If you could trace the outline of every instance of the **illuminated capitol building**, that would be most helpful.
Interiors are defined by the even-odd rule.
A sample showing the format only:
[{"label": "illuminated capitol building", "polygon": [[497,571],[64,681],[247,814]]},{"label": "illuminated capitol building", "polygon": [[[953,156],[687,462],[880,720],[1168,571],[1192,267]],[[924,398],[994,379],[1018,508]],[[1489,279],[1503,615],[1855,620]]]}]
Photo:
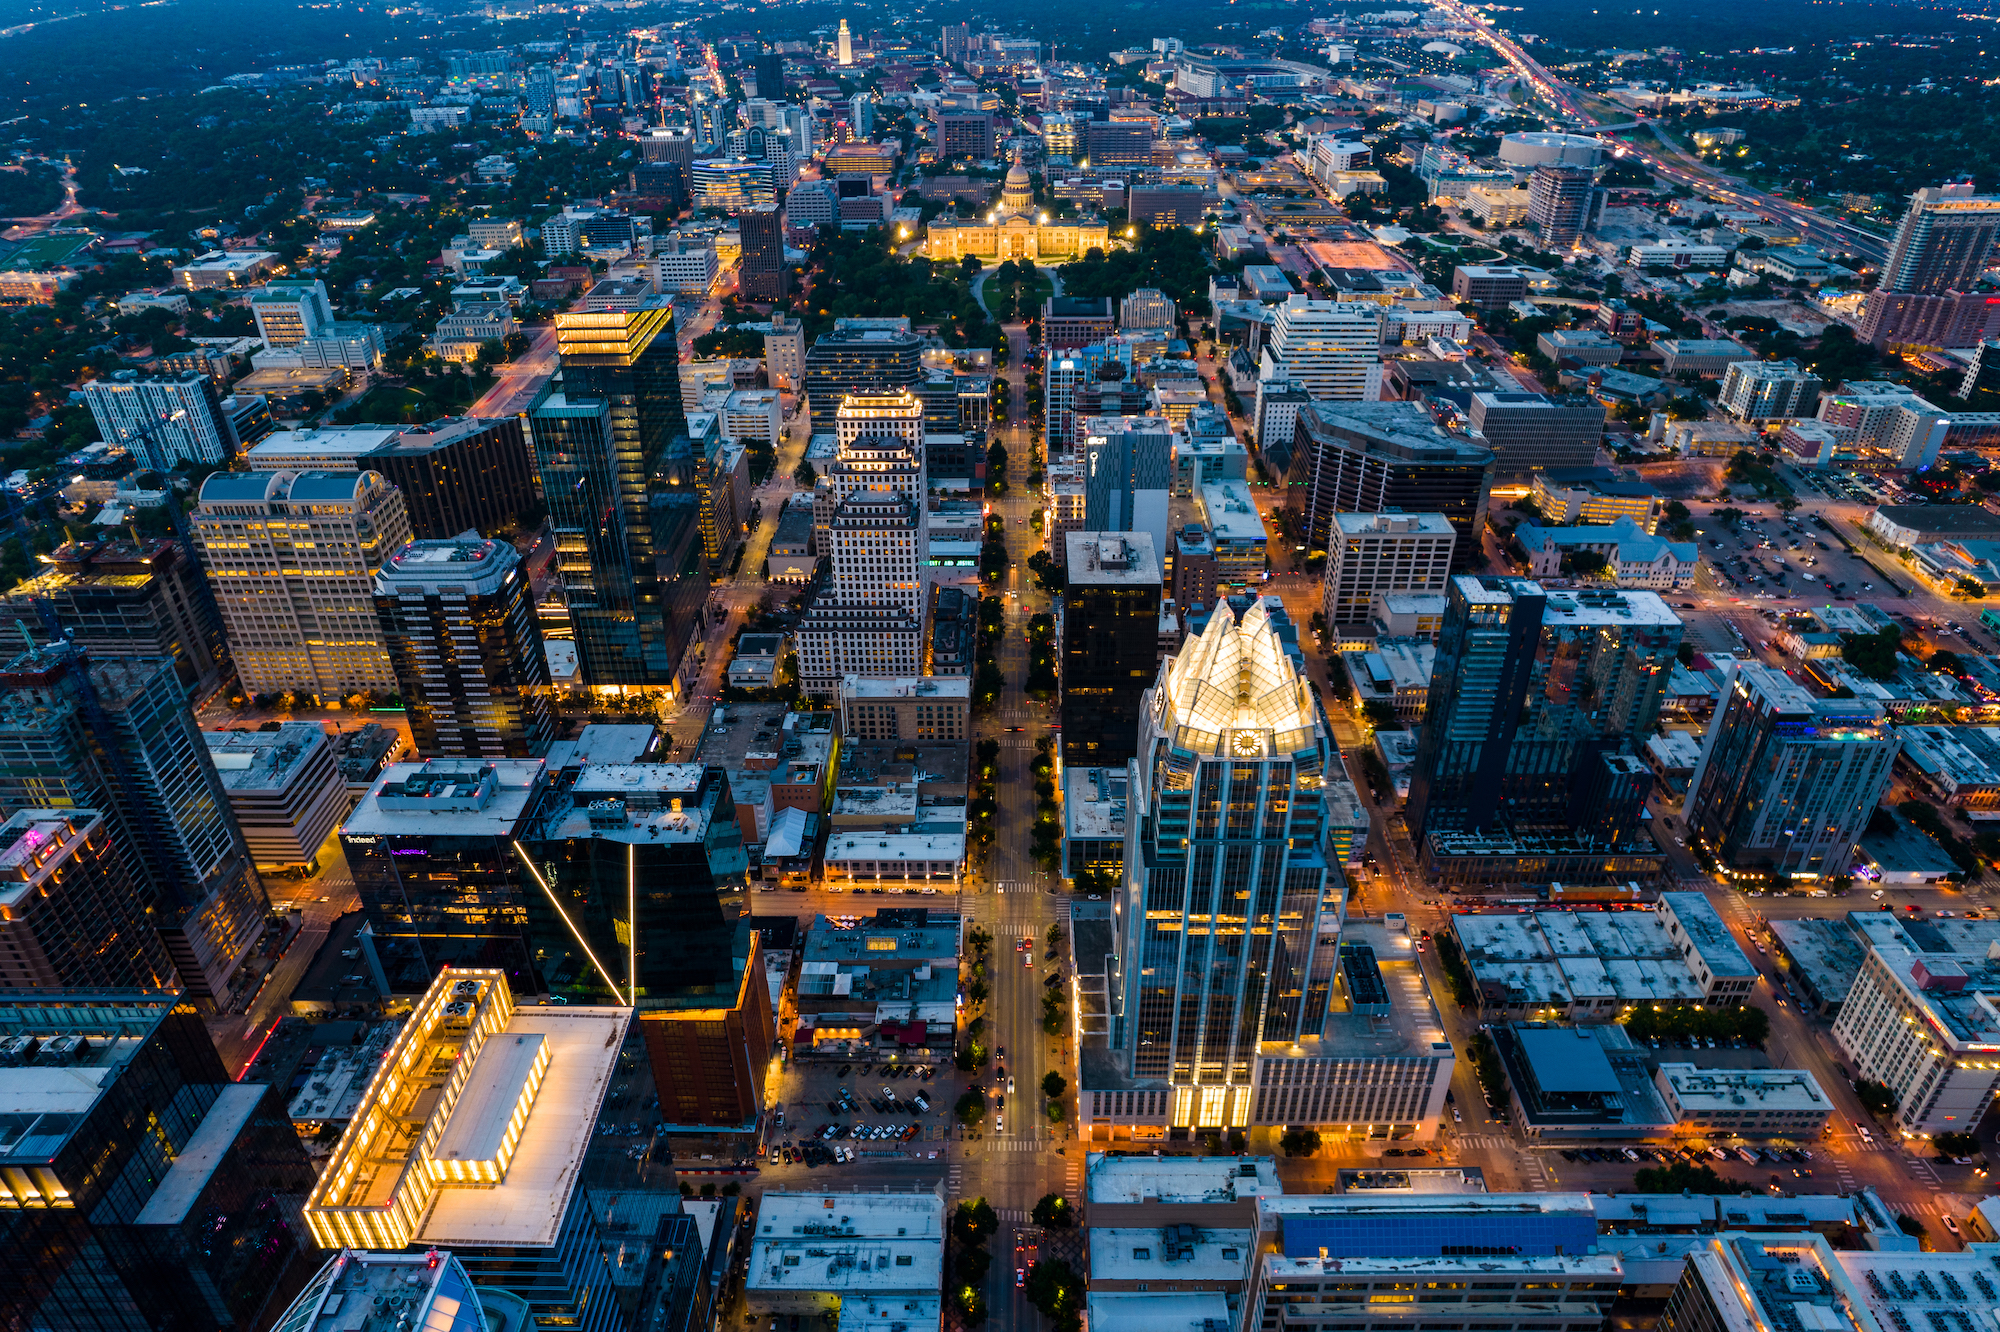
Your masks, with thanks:
[{"label": "illuminated capitol building", "polygon": [[927,223],[924,253],[934,260],[958,260],[968,255],[991,260],[1040,260],[1081,258],[1090,248],[1110,249],[1108,225],[1098,218],[1053,219],[1036,211],[1031,180],[1017,153],[1004,182],[999,206],[983,218],[961,219],[943,215]]}]

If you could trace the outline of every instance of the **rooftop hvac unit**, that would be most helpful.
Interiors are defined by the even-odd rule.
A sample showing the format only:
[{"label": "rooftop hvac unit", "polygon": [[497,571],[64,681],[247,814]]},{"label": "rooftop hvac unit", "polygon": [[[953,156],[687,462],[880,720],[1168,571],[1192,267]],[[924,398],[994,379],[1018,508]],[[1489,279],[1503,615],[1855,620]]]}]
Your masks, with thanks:
[{"label": "rooftop hvac unit", "polygon": [[80,1035],[67,1035],[53,1038],[42,1046],[36,1061],[39,1066],[66,1066],[80,1062],[89,1052],[90,1044],[87,1037]]},{"label": "rooftop hvac unit", "polygon": [[0,1067],[20,1067],[34,1059],[41,1045],[40,1038],[30,1035],[23,1035],[10,1038],[0,1043]]},{"label": "rooftop hvac unit", "polygon": [[457,997],[469,999],[476,998],[480,988],[480,982],[473,980],[463,980],[454,985],[452,993]]},{"label": "rooftop hvac unit", "polygon": [[469,1002],[458,1001],[447,1004],[443,1010],[443,1016],[450,1018],[469,1018],[473,1007]]}]

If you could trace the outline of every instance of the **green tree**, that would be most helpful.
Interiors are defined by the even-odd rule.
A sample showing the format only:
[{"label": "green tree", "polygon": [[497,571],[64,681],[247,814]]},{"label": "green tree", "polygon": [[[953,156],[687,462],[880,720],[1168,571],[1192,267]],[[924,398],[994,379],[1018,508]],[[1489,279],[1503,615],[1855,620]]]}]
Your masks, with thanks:
[{"label": "green tree", "polygon": [[1854,1082],[1854,1090],[1864,1109],[1873,1116],[1885,1117],[1895,1112],[1897,1101],[1892,1090],[1883,1082],[1861,1079]]},{"label": "green tree", "polygon": [[967,1246],[982,1246],[997,1232],[998,1222],[997,1214],[983,1196],[978,1198],[962,1201],[954,1211],[950,1224],[952,1236],[957,1243]]},{"label": "green tree", "polygon": [[1084,1284],[1067,1262],[1057,1259],[1036,1262],[1027,1274],[1023,1291],[1029,1303],[1049,1319],[1054,1332],[1075,1332],[1080,1327]]},{"label": "green tree", "polygon": [[816,485],[818,474],[810,461],[802,458],[793,473],[794,484],[801,490],[812,490]]},{"label": "green tree", "polygon": [[1943,1157],[1972,1157],[1979,1149],[1978,1139],[1974,1134],[1965,1132],[1945,1132],[1934,1135],[1932,1144]]},{"label": "green tree", "polygon": [[1034,1206],[1031,1216],[1034,1223],[1047,1229],[1071,1229],[1076,1223],[1075,1210],[1063,1196],[1052,1193],[1043,1196]]},{"label": "green tree", "polygon": [[1060,1073],[1053,1070],[1044,1075],[1041,1086],[1043,1095],[1051,1099],[1059,1098],[1065,1093],[1068,1084]]},{"label": "green tree", "polygon": [[1309,1128],[1293,1128],[1286,1131],[1281,1139],[1281,1147],[1287,1156],[1292,1157],[1310,1156],[1318,1152],[1322,1145],[1321,1137],[1317,1130]]},{"label": "green tree", "polygon": [[980,1089],[974,1088],[965,1092],[958,1098],[954,1110],[956,1117],[968,1128],[977,1127],[983,1119],[987,1106],[986,1098]]},{"label": "green tree", "polygon": [[1695,1165],[1680,1161],[1674,1161],[1665,1166],[1638,1170],[1634,1180],[1635,1192],[1650,1194],[1676,1194],[1687,1191],[1697,1194],[1715,1195],[1729,1193],[1731,1189],[1712,1167],[1705,1164]]},{"label": "green tree", "polygon": [[1869,679],[1888,680],[1896,674],[1901,644],[1901,629],[1891,624],[1872,634],[1848,634],[1843,637],[1842,658]]}]

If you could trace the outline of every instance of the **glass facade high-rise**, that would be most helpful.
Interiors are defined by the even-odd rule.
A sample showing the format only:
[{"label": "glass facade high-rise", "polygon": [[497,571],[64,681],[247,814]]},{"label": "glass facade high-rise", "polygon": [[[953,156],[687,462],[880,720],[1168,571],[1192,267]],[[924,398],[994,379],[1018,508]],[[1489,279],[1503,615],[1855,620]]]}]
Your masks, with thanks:
[{"label": "glass facade high-rise", "polygon": [[170,658],[127,658],[92,664],[74,645],[59,644],[22,653],[0,671],[0,814],[24,809],[81,808],[104,810],[146,884],[152,920],[189,995],[208,1004],[227,1000],[230,979],[264,930],[268,903],[241,830]]},{"label": "glass facade high-rise", "polygon": [[1695,844],[1715,856],[1727,877],[1756,879],[1781,875],[1813,880],[1847,872],[1852,852],[1890,780],[1900,741],[1874,700],[1816,698],[1782,672],[1754,663],[1733,666],[1690,783],[1686,809],[1687,825]]},{"label": "glass facade high-rise", "polygon": [[595,686],[675,685],[695,638],[708,586],[701,569],[699,502],[690,477],[677,476],[670,462],[673,442],[687,433],[670,305],[658,298],[634,310],[560,314],[557,337],[562,372],[525,412],[549,516],[584,680]]},{"label": "glass facade high-rise", "polygon": [[1131,774],[1125,890],[1120,898],[1124,1008],[1117,1044],[1133,1077],[1167,1084],[1177,1127],[1249,1124],[1256,1063],[1267,1045],[1290,1049],[1326,1025],[1341,915],[1340,878],[1325,859],[1324,787],[1341,762],[1311,687],[1287,653],[1262,599],[1241,610],[1225,603],[1200,635],[1160,669],[1145,702]]},{"label": "glass facade high-rise", "polygon": [[206,1332],[251,1326],[307,1248],[294,1220],[314,1173],[276,1087],[231,1081],[199,1016],[173,991],[52,989],[0,1000],[0,1038],[11,1058],[0,1074],[0,1238],[8,1257],[8,1278],[0,1284],[0,1327],[55,1332]]},{"label": "glass facade high-rise", "polygon": [[[1528,579],[1462,575],[1450,580],[1431,689],[1412,777],[1407,820],[1420,847],[1428,834],[1497,831],[1540,834],[1596,829],[1616,842],[1635,830],[1623,765],[1606,764],[1609,757],[1632,757],[1635,745],[1655,724],[1684,627],[1656,593],[1637,591],[1550,592]],[[1607,804],[1628,814],[1607,830],[1600,815]]]},{"label": "glass facade high-rise", "polygon": [[1120,767],[1136,753],[1143,697],[1156,674],[1163,578],[1160,559],[1145,532],[1088,531],[1065,533],[1067,572],[1065,591],[1060,710],[1064,764]]},{"label": "glass facade high-rise", "polygon": [[550,679],[542,636],[518,554],[503,541],[468,538],[412,542],[390,557],[376,574],[375,605],[418,752],[424,756],[526,758],[544,753],[555,732],[549,697]]}]

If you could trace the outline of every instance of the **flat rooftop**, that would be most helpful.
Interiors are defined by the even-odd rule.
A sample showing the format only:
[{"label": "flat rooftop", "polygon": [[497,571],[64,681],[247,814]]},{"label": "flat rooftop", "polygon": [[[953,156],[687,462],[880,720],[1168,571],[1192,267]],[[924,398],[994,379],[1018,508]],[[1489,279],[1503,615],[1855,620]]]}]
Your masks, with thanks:
[{"label": "flat rooftop", "polygon": [[294,469],[307,461],[321,468],[341,460],[359,470],[359,458],[392,443],[401,432],[399,427],[376,425],[329,429],[278,430],[263,438],[244,455],[252,470]]},{"label": "flat rooftop", "polygon": [[1832,1104],[1810,1071],[1791,1069],[1734,1070],[1698,1068],[1691,1063],[1662,1063],[1657,1074],[1667,1083],[1685,1111],[1709,1110],[1780,1109],[1831,1111]]},{"label": "flat rooftop", "polygon": [[[343,836],[511,836],[518,829],[543,778],[544,764],[539,760],[434,760],[424,763],[400,763],[387,766],[341,827]],[[482,770],[491,769],[491,781],[482,780]]]},{"label": "flat rooftop", "polygon": [[1073,585],[1104,586],[1125,585],[1158,587],[1162,582],[1162,566],[1151,535],[1145,532],[1097,532],[1071,531],[1064,534],[1069,573],[1068,580]]},{"label": "flat rooftop", "polygon": [[904,1193],[766,1193],[760,1198],[754,1224],[746,1287],[753,1297],[766,1292],[828,1292],[865,1298],[870,1291],[938,1292],[943,1278],[944,1201],[939,1191]]},{"label": "flat rooftop", "polygon": [[1227,1296],[1220,1290],[1159,1292],[1093,1292],[1086,1295],[1087,1322],[1093,1332],[1211,1332],[1236,1325]]},{"label": "flat rooftop", "polygon": [[202,732],[208,751],[226,790],[232,792],[281,791],[297,778],[313,753],[330,744],[324,732],[316,722],[283,722],[277,730],[265,731],[236,730]]},{"label": "flat rooftop", "polygon": [[844,696],[864,700],[909,698],[971,699],[971,681],[969,677],[847,677],[842,678],[841,687]]},{"label": "flat rooftop", "polygon": [[1199,490],[1200,505],[1210,531],[1218,542],[1253,542],[1267,539],[1267,531],[1246,483],[1234,480],[1227,480],[1202,485]]},{"label": "flat rooftop", "polygon": [[1088,1277],[1093,1281],[1112,1280],[1228,1282],[1244,1280],[1256,1233],[1249,1229],[1214,1229],[1189,1225],[1137,1228],[1093,1227],[1090,1232]]},{"label": "flat rooftop", "polygon": [[585,726],[575,739],[552,742],[546,757],[546,767],[551,772],[600,764],[629,764],[641,762],[659,746],[661,737],[657,728],[649,724],[627,725],[599,723]]},{"label": "flat rooftop", "polygon": [[1122,1157],[1093,1152],[1086,1157],[1086,1197],[1091,1204],[1135,1204],[1154,1201],[1165,1203],[1232,1203],[1243,1199],[1275,1197],[1284,1191],[1275,1171],[1275,1157]]},{"label": "flat rooftop", "polygon": [[[502,1184],[488,1188],[441,1188],[415,1242],[449,1248],[501,1246],[548,1247],[555,1242],[617,1062],[632,1011],[625,1007],[547,1007],[517,1008],[505,1028],[488,1039],[474,1067],[475,1078],[490,1055],[517,1050],[513,1038],[540,1037],[549,1047],[549,1065]],[[486,1117],[479,1099],[468,1102],[462,1097],[451,1118],[470,1110],[482,1126]]]},{"label": "flat rooftop", "polygon": [[1121,840],[1125,837],[1128,813],[1128,784],[1125,769],[1069,767],[1063,771],[1065,835],[1074,838]]}]

